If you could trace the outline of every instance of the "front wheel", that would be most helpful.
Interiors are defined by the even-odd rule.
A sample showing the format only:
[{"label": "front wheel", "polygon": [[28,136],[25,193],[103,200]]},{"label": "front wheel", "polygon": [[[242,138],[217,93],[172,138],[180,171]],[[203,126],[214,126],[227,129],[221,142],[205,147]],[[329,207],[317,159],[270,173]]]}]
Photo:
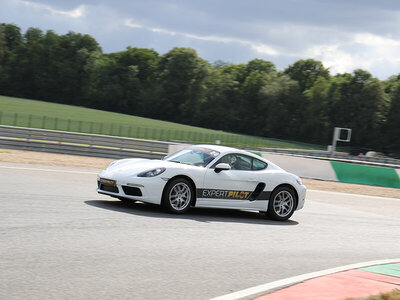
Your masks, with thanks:
[{"label": "front wheel", "polygon": [[162,204],[167,211],[173,213],[177,214],[181,214],[185,212],[190,208],[190,204],[194,197],[194,190],[190,182],[183,178],[178,178],[173,180],[168,183],[163,195]]},{"label": "front wheel", "polygon": [[285,221],[289,219],[295,211],[296,207],[296,197],[294,192],[292,188],[288,187],[280,187],[273,192],[269,201],[267,215],[271,218],[275,220],[281,221]]}]

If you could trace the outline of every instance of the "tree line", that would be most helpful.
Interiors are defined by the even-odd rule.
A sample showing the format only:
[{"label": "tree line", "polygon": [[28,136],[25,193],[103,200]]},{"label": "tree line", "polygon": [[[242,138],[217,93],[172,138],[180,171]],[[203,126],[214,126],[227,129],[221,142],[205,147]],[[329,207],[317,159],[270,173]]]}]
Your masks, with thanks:
[{"label": "tree line", "polygon": [[259,59],[254,59],[245,64],[234,64],[218,61],[211,64],[197,55],[194,49],[177,47],[162,55],[151,49],[129,47],[123,51],[115,53],[104,53],[95,39],[89,35],[71,32],[64,35],[59,35],[50,30],[46,32],[36,28],[28,28],[24,34],[17,25],[1,23],[0,28],[0,94],[5,95],[76,105],[170,121],[238,133],[327,145],[331,143],[333,127],[344,127],[353,129],[352,145],[392,153],[400,153],[400,75],[395,75],[384,81],[375,78],[367,71],[358,69],[353,72],[333,75],[320,61],[309,59],[299,60],[280,72],[272,62]]}]

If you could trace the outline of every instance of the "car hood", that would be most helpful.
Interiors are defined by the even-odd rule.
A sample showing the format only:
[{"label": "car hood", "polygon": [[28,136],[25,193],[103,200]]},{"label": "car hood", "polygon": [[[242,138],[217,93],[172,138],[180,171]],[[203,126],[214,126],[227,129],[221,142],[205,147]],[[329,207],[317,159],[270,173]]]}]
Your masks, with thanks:
[{"label": "car hood", "polygon": [[105,176],[112,177],[117,174],[120,176],[128,175],[129,176],[135,176],[140,173],[154,169],[163,167],[167,169],[172,168],[193,168],[193,166],[167,161],[161,160],[139,159],[124,159],[122,160],[116,161],[100,173],[100,176]]}]

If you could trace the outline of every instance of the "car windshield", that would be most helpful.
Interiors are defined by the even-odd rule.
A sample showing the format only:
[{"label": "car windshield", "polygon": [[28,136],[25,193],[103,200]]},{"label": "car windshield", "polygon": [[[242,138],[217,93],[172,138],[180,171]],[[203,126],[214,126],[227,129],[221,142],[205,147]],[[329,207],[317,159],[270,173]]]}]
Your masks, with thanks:
[{"label": "car windshield", "polygon": [[164,160],[174,162],[204,167],[208,165],[212,161],[220,154],[220,152],[206,148],[202,147],[189,147],[165,157]]}]

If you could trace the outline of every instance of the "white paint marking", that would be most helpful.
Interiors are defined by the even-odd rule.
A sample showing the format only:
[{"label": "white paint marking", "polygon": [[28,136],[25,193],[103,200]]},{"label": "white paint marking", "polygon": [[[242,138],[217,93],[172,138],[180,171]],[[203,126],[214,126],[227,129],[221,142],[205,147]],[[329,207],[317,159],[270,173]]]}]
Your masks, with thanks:
[{"label": "white paint marking", "polygon": [[53,172],[70,173],[81,174],[85,174],[96,175],[99,173],[93,172],[78,171],[66,170],[49,169],[37,168],[18,167],[0,166],[0,168],[10,169],[23,170],[38,171]]},{"label": "white paint marking", "polygon": [[386,260],[381,260],[359,263],[325,270],[317,272],[314,272],[292,277],[253,287],[240,291],[213,298],[210,300],[233,300],[251,296],[264,293],[267,294],[269,291],[278,289],[286,286],[290,286],[300,282],[314,278],[331,274],[364,267],[383,264],[396,263],[400,262],[400,259],[388,259]]}]

